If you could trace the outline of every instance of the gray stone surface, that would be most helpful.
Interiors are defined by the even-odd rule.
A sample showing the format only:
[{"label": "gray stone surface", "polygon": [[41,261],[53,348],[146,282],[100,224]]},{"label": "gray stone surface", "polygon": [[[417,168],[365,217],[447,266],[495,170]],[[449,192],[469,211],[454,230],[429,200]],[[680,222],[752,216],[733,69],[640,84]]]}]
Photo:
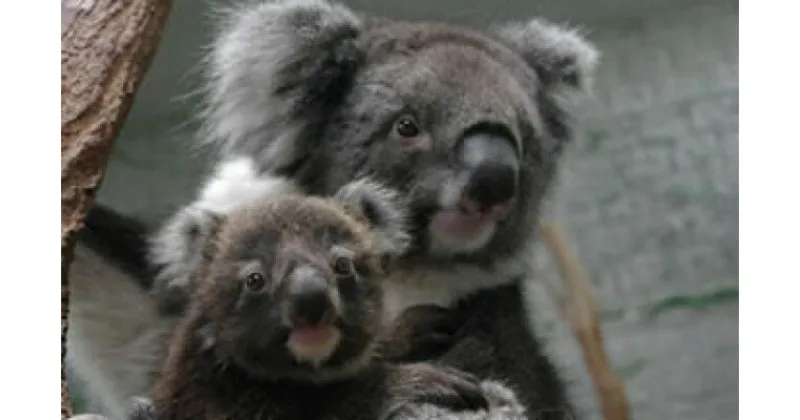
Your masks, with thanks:
[{"label": "gray stone surface", "polygon": [[[606,322],[608,345],[616,366],[624,373],[637,419],[725,420],[738,418],[738,303],[719,303],[700,309],[671,309],[654,318],[641,317],[642,311],[672,296],[691,296],[738,289],[738,4],[732,0],[686,1],[570,0],[548,1],[411,0],[400,2],[366,1],[351,2],[399,15],[480,23],[540,14],[581,24],[603,52],[595,99],[584,108],[586,118],[580,136],[570,150],[560,183],[547,210],[565,229],[589,271],[603,313],[622,316]],[[193,1],[177,1],[167,36],[118,143],[99,200],[153,222],[193,196],[199,175],[205,170],[201,154],[189,150],[191,102],[176,102],[171,99],[193,88],[191,67],[199,56],[199,45],[206,41],[200,7]],[[531,295],[541,329],[552,330],[551,350],[577,382],[576,394],[590,411],[596,408],[575,342],[555,317],[541,289]],[[539,279],[552,282],[557,276],[547,253],[538,252]]]}]

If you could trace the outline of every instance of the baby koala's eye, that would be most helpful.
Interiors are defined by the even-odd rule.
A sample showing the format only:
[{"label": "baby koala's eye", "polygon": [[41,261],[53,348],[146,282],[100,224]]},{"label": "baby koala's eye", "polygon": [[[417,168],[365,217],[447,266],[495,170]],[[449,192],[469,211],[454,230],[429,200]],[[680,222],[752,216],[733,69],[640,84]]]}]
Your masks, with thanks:
[{"label": "baby koala's eye", "polygon": [[258,272],[253,272],[246,275],[245,286],[251,291],[259,291],[265,286],[266,282],[264,275]]},{"label": "baby koala's eye", "polygon": [[333,270],[336,275],[342,277],[350,277],[354,275],[354,268],[353,263],[351,259],[345,256],[338,256],[334,258],[333,265]]},{"label": "baby koala's eye", "polygon": [[411,137],[417,137],[420,133],[420,129],[418,124],[416,120],[411,114],[406,114],[401,116],[396,120],[394,128],[398,135],[408,138]]}]

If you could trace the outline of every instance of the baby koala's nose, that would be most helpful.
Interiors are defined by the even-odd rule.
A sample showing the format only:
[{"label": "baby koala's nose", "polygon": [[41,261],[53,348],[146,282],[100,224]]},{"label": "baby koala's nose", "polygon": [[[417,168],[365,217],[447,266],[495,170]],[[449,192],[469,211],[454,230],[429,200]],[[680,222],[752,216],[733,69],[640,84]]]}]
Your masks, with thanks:
[{"label": "baby koala's nose", "polygon": [[295,327],[302,326],[309,326],[330,323],[335,319],[335,309],[332,296],[333,290],[325,279],[314,269],[310,267],[298,267],[294,272],[290,280],[289,295],[290,302],[289,309],[289,319]]},{"label": "baby koala's nose", "polygon": [[327,293],[323,290],[306,292],[293,297],[293,307],[291,319],[296,326],[302,326],[322,324],[330,318],[333,310]]}]

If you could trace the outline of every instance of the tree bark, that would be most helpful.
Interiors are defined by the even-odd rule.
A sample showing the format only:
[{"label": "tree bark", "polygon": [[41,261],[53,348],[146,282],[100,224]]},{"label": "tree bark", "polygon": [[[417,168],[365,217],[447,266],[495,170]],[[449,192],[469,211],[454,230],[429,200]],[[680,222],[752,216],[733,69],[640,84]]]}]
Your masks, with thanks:
[{"label": "tree bark", "polygon": [[159,43],[171,6],[172,0],[62,0],[62,148],[61,251],[62,255],[61,314],[62,331],[61,340],[62,420],[71,416],[71,406],[66,386],[65,368],[66,340],[68,326],[69,294],[68,274],[76,232],[83,226],[84,219],[93,201],[94,195],[101,183],[113,144],[131,107],[134,94],[148,68]]}]

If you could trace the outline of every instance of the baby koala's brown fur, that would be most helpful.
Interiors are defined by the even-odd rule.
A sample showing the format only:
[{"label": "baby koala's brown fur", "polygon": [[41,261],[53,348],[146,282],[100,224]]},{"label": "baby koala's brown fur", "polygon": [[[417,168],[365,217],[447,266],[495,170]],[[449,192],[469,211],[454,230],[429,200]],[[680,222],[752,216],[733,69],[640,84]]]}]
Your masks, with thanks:
[{"label": "baby koala's brown fur", "polygon": [[[161,420],[268,420],[380,419],[407,403],[431,402],[455,409],[482,408],[486,403],[476,381],[466,374],[421,363],[391,365],[374,356],[375,341],[382,331],[382,293],[380,284],[393,255],[405,248],[406,233],[397,231],[398,213],[384,200],[394,196],[370,184],[360,184],[342,200],[295,196],[248,205],[220,218],[205,245],[202,265],[197,274],[197,292],[171,343],[166,363],[154,392],[154,411]],[[288,344],[296,332],[310,325],[319,325],[337,333],[329,346],[313,347],[304,353]]]}]

